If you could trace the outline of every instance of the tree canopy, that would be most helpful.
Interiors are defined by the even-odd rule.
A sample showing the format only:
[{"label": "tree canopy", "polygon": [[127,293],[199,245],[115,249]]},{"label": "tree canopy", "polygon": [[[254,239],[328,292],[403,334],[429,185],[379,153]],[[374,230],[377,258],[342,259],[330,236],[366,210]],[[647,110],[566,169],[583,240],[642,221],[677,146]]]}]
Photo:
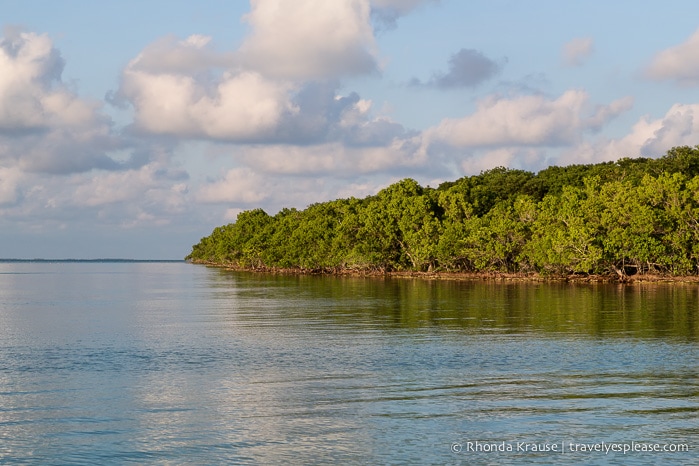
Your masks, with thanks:
[{"label": "tree canopy", "polygon": [[240,213],[235,223],[219,227],[193,247],[186,259],[245,268],[289,268],[326,271],[344,270],[502,272],[535,272],[547,275],[588,274],[617,274],[621,276],[651,273],[690,275],[699,273],[699,147],[675,147],[660,159],[624,158],[615,162],[547,168],[536,173],[499,167],[432,188],[420,186],[415,180],[405,179],[363,199],[349,198],[314,204],[304,210],[284,209],[271,217],[260,208]]}]

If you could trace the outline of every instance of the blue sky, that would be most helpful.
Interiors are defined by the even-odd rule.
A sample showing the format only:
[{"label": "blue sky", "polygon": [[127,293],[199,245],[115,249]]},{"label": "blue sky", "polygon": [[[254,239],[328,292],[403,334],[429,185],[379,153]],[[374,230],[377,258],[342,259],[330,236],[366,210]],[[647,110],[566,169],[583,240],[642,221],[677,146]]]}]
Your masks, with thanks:
[{"label": "blue sky", "polygon": [[406,176],[430,186],[499,166],[537,171],[551,164],[590,163],[637,156],[658,157],[675,145],[699,145],[699,6],[693,1],[646,2],[618,1],[305,0],[195,1],[62,1],[4,0],[1,5],[0,64],[0,257],[178,259],[187,254],[192,245],[216,226],[234,221],[240,210],[261,207],[270,212],[348,196],[365,197]]}]

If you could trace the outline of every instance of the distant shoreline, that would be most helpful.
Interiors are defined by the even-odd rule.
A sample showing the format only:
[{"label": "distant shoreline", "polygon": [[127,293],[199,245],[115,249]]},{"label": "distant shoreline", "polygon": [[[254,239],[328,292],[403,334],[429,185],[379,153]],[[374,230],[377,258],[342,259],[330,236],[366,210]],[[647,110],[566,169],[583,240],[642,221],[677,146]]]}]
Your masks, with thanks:
[{"label": "distant shoreline", "polygon": [[463,281],[538,282],[577,283],[604,283],[623,284],[646,283],[699,283],[699,276],[677,276],[653,274],[646,274],[621,277],[615,274],[601,275],[572,274],[568,275],[543,275],[536,273],[469,272],[460,272],[438,271],[433,272],[393,271],[349,269],[304,269],[300,268],[242,267],[232,264],[195,260],[189,260],[185,262],[234,271],[276,275],[312,275],[397,278],[415,278],[425,280]]}]

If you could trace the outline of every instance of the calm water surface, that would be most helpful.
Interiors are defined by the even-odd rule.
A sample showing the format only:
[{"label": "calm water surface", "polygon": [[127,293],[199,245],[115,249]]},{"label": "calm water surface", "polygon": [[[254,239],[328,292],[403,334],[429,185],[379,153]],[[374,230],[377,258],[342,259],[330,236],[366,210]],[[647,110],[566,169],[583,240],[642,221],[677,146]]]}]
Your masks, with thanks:
[{"label": "calm water surface", "polygon": [[[520,283],[442,282],[395,279],[274,276],[230,272],[182,263],[0,263],[0,463],[10,464],[472,464],[699,464],[699,287],[682,285],[615,286]],[[571,452],[570,444],[602,444],[641,448],[652,443],[689,452]],[[543,452],[516,451],[531,444],[560,450]]]}]

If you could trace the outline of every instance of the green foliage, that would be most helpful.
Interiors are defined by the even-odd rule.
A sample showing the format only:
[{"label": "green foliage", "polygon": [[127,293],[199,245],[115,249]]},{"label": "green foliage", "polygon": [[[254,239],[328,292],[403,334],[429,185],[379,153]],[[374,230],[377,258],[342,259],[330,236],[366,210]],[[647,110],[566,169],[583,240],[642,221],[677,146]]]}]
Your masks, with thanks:
[{"label": "green foliage", "polygon": [[532,239],[525,249],[530,259],[537,269],[545,273],[564,274],[597,272],[602,259],[603,251],[601,242],[604,235],[599,224],[601,209],[597,192],[599,188],[599,176],[587,180],[583,189],[566,185],[560,195],[548,194],[539,205],[539,214],[532,227]]},{"label": "green foliage", "polygon": [[501,167],[440,185],[438,189],[424,188],[412,179],[402,180],[365,199],[343,199],[310,205],[305,210],[283,209],[272,217],[259,208],[240,213],[235,223],[219,227],[193,247],[188,260],[228,264],[248,268],[293,268],[322,271],[347,269],[372,270],[539,272],[545,274],[643,274],[647,273],[694,274],[699,271],[699,151],[698,147],[675,147],[661,158],[624,158],[615,162],[547,168],[536,174]]},{"label": "green foliage", "polygon": [[437,215],[439,208],[432,195],[420,186],[415,180],[405,179],[386,188],[370,199],[366,207],[362,211],[359,217],[361,225],[358,232],[358,252],[377,268],[384,269],[403,269],[424,270],[429,269],[436,264],[436,251],[441,229],[441,223]]},{"label": "green foliage", "polygon": [[508,201],[521,194],[533,194],[536,189],[533,182],[535,175],[527,171],[509,169],[502,167],[498,167],[475,176],[462,178],[453,183],[444,183],[439,187],[439,191],[448,191],[461,193],[465,201],[471,205],[474,214],[480,217],[486,214],[497,204],[502,201]]}]

